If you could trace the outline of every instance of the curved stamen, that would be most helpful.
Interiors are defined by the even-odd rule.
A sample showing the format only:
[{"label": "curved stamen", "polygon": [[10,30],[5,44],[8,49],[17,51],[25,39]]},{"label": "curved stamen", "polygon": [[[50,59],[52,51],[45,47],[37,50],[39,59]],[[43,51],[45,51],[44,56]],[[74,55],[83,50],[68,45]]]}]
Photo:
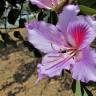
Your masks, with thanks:
[{"label": "curved stamen", "polygon": [[[69,51],[69,52],[65,53],[66,55],[68,55],[68,56],[66,56],[66,58],[63,60],[53,65],[53,66],[51,66],[50,68],[45,69],[48,70],[55,67],[57,68],[58,65],[58,68],[63,65],[62,65],[75,56],[75,54],[78,52],[73,50],[73,51]],[[56,61],[62,58],[61,57],[55,60]],[[47,63],[54,62],[54,60]],[[63,55],[63,58],[64,58],[64,55]],[[62,54],[62,53],[61,53]],[[64,54],[64,53],[63,53]],[[63,63],[62,63],[63,62]]]}]

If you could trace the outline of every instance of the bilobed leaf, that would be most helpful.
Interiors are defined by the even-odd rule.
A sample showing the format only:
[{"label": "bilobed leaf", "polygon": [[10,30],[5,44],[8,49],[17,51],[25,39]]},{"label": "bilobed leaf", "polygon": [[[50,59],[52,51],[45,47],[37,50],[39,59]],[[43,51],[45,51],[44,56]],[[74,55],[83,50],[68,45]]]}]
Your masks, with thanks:
[{"label": "bilobed leaf", "polygon": [[77,1],[79,5],[83,5],[88,7],[96,9],[96,0],[77,0]]},{"label": "bilobed leaf", "polygon": [[96,14],[96,10],[89,7],[83,5],[79,5],[80,7],[80,12],[84,14],[91,15],[95,15]]},{"label": "bilobed leaf", "polygon": [[92,15],[96,14],[96,0],[77,0],[78,4],[79,5],[80,5],[81,12],[84,14],[91,15]]}]

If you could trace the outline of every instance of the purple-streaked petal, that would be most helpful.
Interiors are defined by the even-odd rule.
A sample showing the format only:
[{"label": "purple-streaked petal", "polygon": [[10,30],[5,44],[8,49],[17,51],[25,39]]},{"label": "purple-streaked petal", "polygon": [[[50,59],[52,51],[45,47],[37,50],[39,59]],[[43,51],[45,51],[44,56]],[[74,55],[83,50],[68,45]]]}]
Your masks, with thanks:
[{"label": "purple-streaked petal", "polygon": [[38,67],[38,72],[40,80],[43,76],[53,77],[56,76],[59,76],[61,73],[63,69],[68,69],[69,70],[71,66],[70,65],[74,63],[73,59],[72,59],[65,53],[64,55],[60,53],[51,53],[47,55],[43,58],[42,63],[43,64],[39,64]]},{"label": "purple-streaked petal", "polygon": [[92,50],[94,50],[90,48],[87,48],[83,49],[81,54],[81,58],[76,59],[78,58],[75,59],[75,63],[71,71],[72,75],[73,78],[77,80],[81,80],[82,82],[86,82],[86,83],[90,81],[95,81],[96,83],[96,59],[95,61],[96,57],[96,53],[93,53]]},{"label": "purple-streaked petal", "polygon": [[85,19],[85,21],[81,19],[73,22],[70,22],[69,26],[68,24],[67,35],[67,39],[68,41],[73,47],[81,49],[87,46],[95,39],[96,35],[95,31],[93,29]]},{"label": "purple-streaked petal", "polygon": [[29,0],[33,3],[31,4],[35,4],[39,7],[42,8],[51,9],[56,3],[57,5],[57,0]]},{"label": "purple-streaked petal", "polygon": [[[38,34],[41,35],[47,39],[55,43],[56,43],[60,45],[62,44],[62,41],[64,43],[65,41],[61,40],[62,39],[61,37],[62,37],[63,34],[62,32],[59,32],[59,30],[56,28],[57,27],[51,24],[45,22],[44,21],[36,21],[36,20],[32,21],[31,23],[28,24],[26,24],[26,27],[27,29],[32,30],[34,29],[34,30],[39,30],[37,31]],[[63,36],[63,37],[65,37]],[[64,38],[63,39],[64,39]]]},{"label": "purple-streaked petal", "polygon": [[41,22],[37,21],[33,21],[32,23],[26,24],[26,27],[28,31],[28,38],[29,42],[30,42],[37,48],[43,52],[48,53],[48,52],[60,50],[60,47],[62,46],[62,42],[64,44],[65,41],[60,39],[63,39],[61,38],[62,34],[63,33],[59,32],[55,26],[51,24],[46,23],[42,21]]},{"label": "purple-streaked petal", "polygon": [[79,11],[79,7],[76,5],[69,5],[65,6],[61,14],[59,14],[59,19],[57,25],[58,28],[66,34],[67,29],[69,22],[73,21],[77,19],[77,15]]},{"label": "purple-streaked petal", "polygon": [[86,16],[85,18],[90,25],[92,28],[93,26],[93,28],[96,34],[96,20],[94,16]]}]

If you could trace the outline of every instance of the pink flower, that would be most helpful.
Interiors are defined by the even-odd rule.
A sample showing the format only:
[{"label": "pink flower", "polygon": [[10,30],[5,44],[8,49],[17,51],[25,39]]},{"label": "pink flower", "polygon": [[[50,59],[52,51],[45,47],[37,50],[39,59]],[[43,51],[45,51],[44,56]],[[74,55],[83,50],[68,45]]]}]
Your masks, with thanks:
[{"label": "pink flower", "polygon": [[64,0],[28,0],[31,1],[32,4],[36,4],[38,7],[43,8],[50,9],[54,9],[55,7],[64,6],[62,4],[66,1]]},{"label": "pink flower", "polygon": [[95,31],[96,30],[94,26],[93,27],[92,19],[89,20],[89,16],[77,16],[77,15],[79,11],[78,7],[74,5],[69,5],[64,7],[63,11],[59,16],[59,20],[56,26],[51,24],[46,23],[42,21],[38,21],[34,20],[32,23],[26,24],[26,27],[28,31],[28,40],[37,48],[46,54],[43,58],[41,64],[38,64],[38,76],[39,80],[43,78],[45,76],[52,77],[60,75],[63,69],[71,70],[70,71],[71,73],[73,78],[77,80],[81,80],[82,82],[95,81],[96,81],[96,59],[95,61],[96,54],[90,46],[91,42],[93,41],[96,36]]}]

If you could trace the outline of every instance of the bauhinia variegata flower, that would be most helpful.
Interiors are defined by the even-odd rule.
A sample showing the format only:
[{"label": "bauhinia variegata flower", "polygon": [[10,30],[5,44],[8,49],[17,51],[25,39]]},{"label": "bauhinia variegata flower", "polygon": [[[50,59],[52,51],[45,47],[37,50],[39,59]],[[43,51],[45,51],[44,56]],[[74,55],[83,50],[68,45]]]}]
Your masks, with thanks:
[{"label": "bauhinia variegata flower", "polygon": [[[59,11],[63,8],[64,4],[67,2],[67,0],[29,0],[33,4],[37,5],[38,7],[40,7],[40,8],[50,9],[55,11],[58,12]],[[69,1],[69,0],[68,0]]]},{"label": "bauhinia variegata flower", "polygon": [[[77,80],[81,80],[82,82],[95,81],[96,81],[96,54],[90,46],[91,42],[95,39],[96,35],[96,30],[92,22],[92,18],[88,17],[90,16],[85,16],[81,15],[77,16],[79,9],[77,5],[69,5],[65,6],[61,14],[60,13],[58,17],[59,19],[57,25],[53,25],[45,22],[43,21],[39,21],[35,20],[28,24],[26,24],[26,27],[28,31],[28,40],[37,48],[46,54],[42,59],[42,60],[41,64],[38,64],[38,78],[39,80],[43,78],[45,76],[51,77],[58,76],[60,75],[63,69],[68,70],[71,72],[73,78]],[[36,0],[32,0],[34,1]]]}]

